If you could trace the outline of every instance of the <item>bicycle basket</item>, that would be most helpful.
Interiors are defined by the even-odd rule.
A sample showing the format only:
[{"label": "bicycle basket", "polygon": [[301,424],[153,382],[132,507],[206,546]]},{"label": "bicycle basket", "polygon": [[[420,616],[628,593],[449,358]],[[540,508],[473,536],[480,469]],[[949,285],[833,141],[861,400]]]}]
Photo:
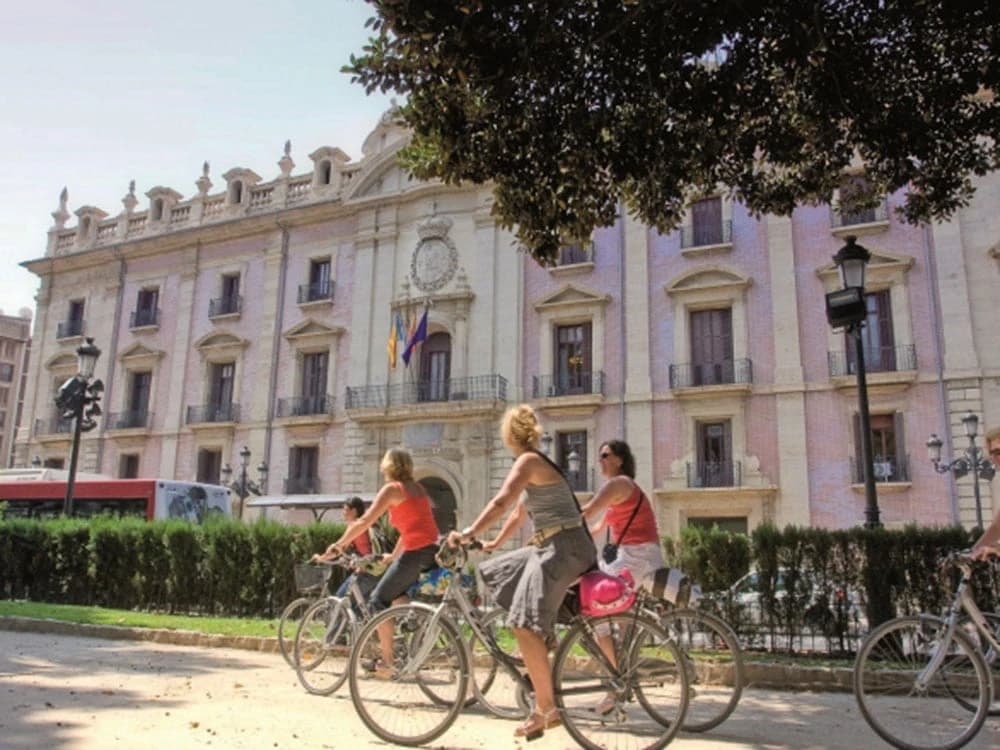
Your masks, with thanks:
[{"label": "bicycle basket", "polygon": [[296,588],[301,593],[309,593],[318,591],[330,578],[332,571],[330,567],[325,565],[299,564],[295,566],[294,573]]}]

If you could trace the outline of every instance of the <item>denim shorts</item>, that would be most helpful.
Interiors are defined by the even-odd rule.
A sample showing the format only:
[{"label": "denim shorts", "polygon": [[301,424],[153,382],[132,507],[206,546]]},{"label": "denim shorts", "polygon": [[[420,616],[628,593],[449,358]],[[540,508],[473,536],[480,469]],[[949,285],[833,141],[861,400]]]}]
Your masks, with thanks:
[{"label": "denim shorts", "polygon": [[433,544],[416,550],[405,551],[389,566],[371,595],[370,600],[373,611],[379,611],[390,606],[394,600],[406,593],[407,589],[417,581],[421,573],[436,566],[435,556],[438,550],[438,544]]}]

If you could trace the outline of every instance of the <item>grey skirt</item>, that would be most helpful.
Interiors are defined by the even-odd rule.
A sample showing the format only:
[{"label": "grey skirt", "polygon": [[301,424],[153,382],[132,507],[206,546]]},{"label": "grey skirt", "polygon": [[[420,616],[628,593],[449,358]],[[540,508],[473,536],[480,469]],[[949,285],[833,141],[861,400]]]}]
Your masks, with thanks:
[{"label": "grey skirt", "polygon": [[592,538],[584,526],[559,533],[549,539],[540,547],[529,545],[480,562],[479,571],[485,585],[498,605],[507,611],[507,625],[512,627],[529,629],[539,634],[550,644],[556,639],[554,634],[557,612],[570,585],[584,573],[596,565],[596,551]]}]

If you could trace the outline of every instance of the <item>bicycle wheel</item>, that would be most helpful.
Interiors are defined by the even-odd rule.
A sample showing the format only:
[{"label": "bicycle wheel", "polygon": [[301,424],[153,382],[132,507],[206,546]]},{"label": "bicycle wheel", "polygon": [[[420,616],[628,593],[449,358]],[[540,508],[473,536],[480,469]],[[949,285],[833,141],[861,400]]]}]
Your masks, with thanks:
[{"label": "bicycle wheel", "polygon": [[[432,741],[445,732],[458,716],[468,692],[468,661],[464,644],[455,625],[445,616],[432,625],[435,609],[421,604],[409,604],[390,608],[378,614],[363,627],[358,635],[350,657],[349,680],[352,701],[359,716],[370,731],[387,742],[413,746]],[[385,622],[393,625],[393,665],[382,664],[378,630]],[[434,699],[428,698],[428,690],[435,695]]]},{"label": "bicycle wheel", "polygon": [[[988,712],[988,716],[1000,716],[1000,654],[978,630],[969,618],[962,621],[963,630],[977,646],[987,665],[990,669],[993,687],[993,699]],[[1000,640],[1000,614],[994,613],[983,613],[987,626],[995,639]],[[960,696],[956,695],[955,698],[967,708],[973,711],[973,705],[964,702]]]},{"label": "bicycle wheel", "polygon": [[[583,747],[592,750],[607,748],[655,750],[668,744],[680,729],[688,701],[687,673],[681,666],[681,653],[665,630],[652,620],[625,613],[579,623],[572,628],[562,641],[556,654],[553,675],[556,702],[568,732]],[[616,667],[610,669],[593,634],[606,632],[614,651]],[[597,713],[597,707],[611,694],[615,699],[615,706],[608,713]]]},{"label": "bicycle wheel", "polygon": [[285,660],[291,667],[295,668],[294,657],[294,640],[304,613],[318,600],[307,597],[299,597],[286,606],[280,617],[277,630],[277,635],[279,650]]},{"label": "bicycle wheel", "polygon": [[[979,730],[985,721],[990,702],[989,671],[976,647],[960,629],[956,629],[948,643],[943,644],[948,628],[942,619],[927,614],[890,620],[872,631],[863,643],[856,659],[853,678],[855,695],[864,718],[877,734],[891,744],[903,750],[950,750],[966,744]],[[931,675],[920,675],[943,646],[947,649],[937,669]],[[959,696],[975,709],[968,710],[954,699]]]},{"label": "bicycle wheel", "polygon": [[357,627],[356,618],[347,600],[335,597],[330,597],[321,600],[312,606],[303,617],[295,639],[294,652],[297,677],[304,688],[312,694],[331,695],[346,681],[348,660]]},{"label": "bicycle wheel", "polygon": [[[530,711],[529,703],[520,683],[498,662],[487,646],[473,631],[468,640],[471,675],[470,685],[476,698],[486,710],[500,718],[513,719],[526,718]],[[523,660],[514,656],[517,648],[511,629],[505,625],[506,612],[501,609],[494,609],[483,616],[479,625],[483,630],[492,634],[495,643],[513,659],[519,669],[523,671]]]},{"label": "bicycle wheel", "polygon": [[686,608],[667,611],[660,619],[660,623],[684,653],[690,687],[689,702],[682,729],[691,732],[703,732],[714,728],[730,716],[739,702],[744,684],[743,655],[737,636],[725,622],[716,616],[699,610]]}]

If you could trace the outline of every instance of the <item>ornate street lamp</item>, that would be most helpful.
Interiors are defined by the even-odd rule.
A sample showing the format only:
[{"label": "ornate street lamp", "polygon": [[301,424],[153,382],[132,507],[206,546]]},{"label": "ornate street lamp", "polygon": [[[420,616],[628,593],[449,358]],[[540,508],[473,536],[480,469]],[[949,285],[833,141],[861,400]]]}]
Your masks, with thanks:
[{"label": "ornate street lamp", "polygon": [[236,493],[239,499],[239,517],[242,521],[245,500],[250,494],[261,495],[266,491],[266,479],[268,471],[268,465],[263,461],[257,466],[258,478],[257,483],[248,478],[248,472],[250,460],[252,454],[248,447],[244,446],[239,454],[241,459],[240,475],[237,481],[229,482],[233,472],[228,462],[221,470],[223,484]]},{"label": "ornate street lamp", "polygon": [[31,462],[32,468],[36,469],[40,469],[42,466],[42,461],[41,456],[35,455]]},{"label": "ornate street lamp", "polygon": [[969,439],[969,445],[961,456],[948,463],[941,463],[941,451],[943,442],[936,434],[932,434],[926,443],[929,459],[938,473],[951,473],[956,480],[972,471],[977,524],[980,531],[984,529],[979,482],[980,477],[990,482],[995,476],[995,467],[983,450],[977,446],[975,440],[978,430],[978,416],[969,411],[962,420],[966,435]]},{"label": "ornate street lamp", "polygon": [[546,432],[541,436],[540,441],[543,453],[551,459],[552,454],[551,451],[553,442],[553,438],[551,434]]},{"label": "ornate street lamp", "polygon": [[94,344],[93,339],[88,337],[77,350],[78,360],[78,373],[63,383],[54,399],[62,418],[73,420],[74,424],[71,453],[63,512],[67,516],[72,515],[73,492],[75,487],[81,433],[93,429],[98,425],[96,420],[102,413],[99,402],[105,386],[100,379],[91,381],[101,350]]},{"label": "ornate street lamp", "polygon": [[566,458],[568,472],[572,479],[573,490],[579,490],[579,476],[582,466],[582,460],[576,448],[572,448]]},{"label": "ornate street lamp", "polygon": [[875,480],[869,406],[862,334],[867,315],[867,308],[864,291],[866,266],[871,256],[867,249],[857,244],[855,236],[847,236],[845,244],[832,259],[840,271],[843,288],[826,294],[826,306],[828,321],[833,328],[842,328],[854,339],[865,494],[865,526],[869,528],[881,527]]}]

